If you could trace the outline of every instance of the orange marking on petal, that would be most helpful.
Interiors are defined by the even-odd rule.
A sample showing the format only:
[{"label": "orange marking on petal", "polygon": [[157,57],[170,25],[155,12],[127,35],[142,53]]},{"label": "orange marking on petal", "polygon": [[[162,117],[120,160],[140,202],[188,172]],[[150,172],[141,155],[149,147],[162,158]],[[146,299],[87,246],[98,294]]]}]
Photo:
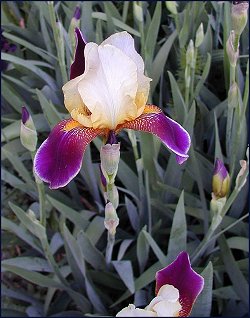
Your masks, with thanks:
[{"label": "orange marking on petal", "polygon": [[65,131],[69,131],[77,127],[82,126],[80,123],[74,120],[70,120],[72,121],[67,122],[63,129]]},{"label": "orange marking on petal", "polygon": [[143,114],[156,113],[161,113],[162,111],[160,108],[154,105],[146,105],[144,110],[143,113]]}]

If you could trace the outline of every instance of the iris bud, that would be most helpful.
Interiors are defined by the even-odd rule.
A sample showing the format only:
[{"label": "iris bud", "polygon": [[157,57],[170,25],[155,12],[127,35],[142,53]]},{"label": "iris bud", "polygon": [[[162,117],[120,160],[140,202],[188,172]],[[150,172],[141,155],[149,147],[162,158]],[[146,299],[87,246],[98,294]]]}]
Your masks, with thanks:
[{"label": "iris bud", "polygon": [[116,229],[119,223],[119,219],[112,203],[110,202],[108,202],[105,207],[105,218],[104,223],[105,227],[109,232],[111,235],[115,235],[116,231]]},{"label": "iris bud", "polygon": [[[239,54],[239,44],[237,40],[235,35],[235,31],[233,29],[230,33],[229,37],[226,43],[226,49],[230,64],[235,67],[236,66]],[[235,48],[235,43],[237,46],[237,48]]]},{"label": "iris bud", "polygon": [[111,202],[112,202],[113,205],[116,210],[119,204],[119,196],[117,187],[113,184],[107,186],[108,190],[107,188],[107,194],[106,192],[107,200]]},{"label": "iris bud", "polygon": [[106,172],[108,176],[116,177],[114,176],[116,175],[118,168],[118,166],[120,158],[120,143],[116,143],[118,144],[107,144],[101,147],[100,155],[101,159],[101,167],[104,173],[105,172]]},{"label": "iris bud", "polygon": [[213,177],[212,182],[212,187],[215,198],[221,198],[226,197],[229,191],[230,185],[230,178],[227,170],[224,165],[222,161],[218,159],[216,159]]},{"label": "iris bud", "polygon": [[192,67],[193,67],[194,61],[194,47],[193,40],[190,40],[189,44],[187,48],[186,55],[186,64],[191,66]]},{"label": "iris bud", "polygon": [[204,39],[204,36],[203,23],[201,23],[196,33],[195,46],[197,48],[201,45]]},{"label": "iris bud", "polygon": [[166,6],[169,11],[173,14],[176,15],[178,13],[177,10],[178,5],[176,1],[166,1],[165,4],[166,2]]},{"label": "iris bud", "polygon": [[248,16],[247,11],[249,6],[248,1],[241,1],[240,3],[236,2],[232,4],[231,18],[232,20],[232,28],[235,32],[236,34],[241,35],[247,23]]},{"label": "iris bud", "polygon": [[24,105],[22,108],[22,116],[20,134],[20,139],[23,146],[30,151],[33,152],[36,150],[37,140],[37,133],[35,128],[34,123],[26,107]]}]

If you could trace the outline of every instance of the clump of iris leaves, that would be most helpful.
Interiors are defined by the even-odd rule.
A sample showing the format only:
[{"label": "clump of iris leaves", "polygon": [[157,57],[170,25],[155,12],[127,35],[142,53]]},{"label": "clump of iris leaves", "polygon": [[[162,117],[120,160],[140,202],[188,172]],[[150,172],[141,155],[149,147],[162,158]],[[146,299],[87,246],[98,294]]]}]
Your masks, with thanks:
[{"label": "clump of iris leaves", "polygon": [[[232,154],[227,151],[227,144],[235,154],[235,172],[231,175],[232,191],[236,176],[240,169],[239,160],[246,159],[247,138],[246,115],[241,123],[241,136],[236,144],[231,141],[235,133],[232,127],[231,134],[226,134],[230,67],[226,53],[226,44],[231,28],[231,2],[213,1],[178,2],[177,18],[167,8],[165,2],[93,1],[57,1],[53,2],[37,1],[1,1],[2,35],[12,51],[2,46],[2,120],[2,312],[2,317],[19,316],[79,317],[85,314],[100,315],[114,315],[129,303],[144,307],[154,296],[155,272],[168,264],[183,250],[188,251],[194,269],[205,278],[205,286],[193,309],[192,316],[246,316],[248,311],[248,226],[247,201],[248,183],[241,189],[211,240],[196,258],[196,248],[202,243],[212,219],[210,208],[213,169],[216,157],[222,158],[228,170]],[[62,84],[69,79],[69,68],[73,58],[74,22],[79,26],[88,40],[98,43],[115,32],[126,30],[134,37],[137,49],[144,59],[148,76],[152,78],[150,102],[162,108],[164,112],[184,126],[192,137],[192,145],[187,162],[181,166],[176,163],[175,158],[153,135],[136,132],[138,153],[136,158],[127,132],[120,133],[121,157],[116,183],[119,189],[120,203],[117,212],[120,219],[111,264],[105,265],[105,255],[107,233],[104,227],[104,201],[101,190],[99,171],[99,151],[102,141],[98,138],[89,146],[85,154],[83,167],[77,177],[65,188],[51,191],[46,184],[43,193],[38,194],[32,170],[32,159],[30,153],[20,144],[20,129],[21,107],[25,105],[30,111],[38,133],[38,146],[47,137],[52,127],[63,118],[68,117],[63,101]],[[202,21],[204,28],[204,40],[198,51],[194,75],[194,91],[188,102],[185,98],[185,55],[190,40],[195,40],[195,34]],[[245,102],[248,102],[248,24],[240,38],[240,53],[236,73],[237,82]],[[39,225],[39,198],[42,194],[45,199],[47,222],[46,230]],[[81,11],[80,20],[72,20],[77,5]]]}]

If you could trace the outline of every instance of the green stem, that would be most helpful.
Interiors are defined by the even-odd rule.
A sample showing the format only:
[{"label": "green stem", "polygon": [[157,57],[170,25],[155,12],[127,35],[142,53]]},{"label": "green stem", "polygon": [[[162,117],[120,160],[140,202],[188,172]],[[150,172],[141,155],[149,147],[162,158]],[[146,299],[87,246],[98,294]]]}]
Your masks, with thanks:
[{"label": "green stem", "polygon": [[243,100],[243,105],[242,116],[245,116],[246,109],[248,105],[249,89],[249,59],[247,63],[246,75],[245,86]]},{"label": "green stem", "polygon": [[235,82],[236,68],[236,66],[232,66],[230,63],[230,86]]},{"label": "green stem", "polygon": [[108,230],[107,242],[106,253],[105,257],[106,261],[106,264],[109,265],[111,263],[113,250],[114,245],[115,241],[115,235],[110,234]]},{"label": "green stem", "polygon": [[198,53],[196,46],[194,49],[194,54],[193,67],[191,69],[191,83],[190,87],[191,103],[193,98],[194,93],[194,89],[195,75],[196,62],[197,58],[197,51]]},{"label": "green stem", "polygon": [[70,288],[70,286],[69,284],[62,274],[51,252],[49,244],[47,238],[40,238],[41,243],[46,257],[48,261],[52,267],[56,275],[59,279],[65,286]]},{"label": "green stem", "polygon": [[[45,201],[45,192],[44,185],[42,181],[38,182],[37,178],[35,175],[35,179],[37,187],[39,198],[39,205],[40,221],[41,225],[45,227],[46,229],[46,218]],[[34,162],[35,152],[31,152],[32,161],[34,165]]]},{"label": "green stem", "polygon": [[58,29],[58,25],[57,25],[55,13],[53,3],[53,1],[49,1],[48,4],[49,13],[51,24],[52,29],[57,51],[57,55],[60,68],[62,77],[63,83],[66,83],[68,80],[67,71],[66,73],[65,56],[64,51],[63,38],[61,33],[60,35],[60,30]]}]

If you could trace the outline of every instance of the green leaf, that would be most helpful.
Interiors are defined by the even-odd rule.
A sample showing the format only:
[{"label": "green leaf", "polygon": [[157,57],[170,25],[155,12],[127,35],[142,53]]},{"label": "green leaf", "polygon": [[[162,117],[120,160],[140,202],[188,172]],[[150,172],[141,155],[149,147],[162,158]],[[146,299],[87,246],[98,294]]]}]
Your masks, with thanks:
[{"label": "green leaf", "polygon": [[175,79],[170,71],[168,71],[169,78],[170,80],[172,96],[173,96],[173,101],[175,110],[176,118],[177,121],[182,124],[184,121],[187,115],[187,107],[184,101],[178,85]]},{"label": "green leaf", "polygon": [[99,270],[103,270],[107,267],[106,266],[105,260],[102,253],[94,246],[86,234],[82,231],[80,231],[77,236],[77,241],[79,246],[80,246],[84,259],[94,267],[95,269]]},{"label": "green leaf", "polygon": [[192,98],[197,98],[197,97],[199,94],[201,89],[205,82],[210,70],[211,62],[211,56],[209,52],[207,55],[207,60],[205,65],[204,68],[201,78],[197,84],[196,89],[195,87],[194,97]]},{"label": "green leaf", "polygon": [[114,266],[117,272],[121,278],[124,283],[131,293],[134,293],[135,289],[134,282],[132,264],[131,266],[131,261],[124,260],[126,261],[112,261],[112,263]]},{"label": "green leaf", "polygon": [[40,245],[40,242],[34,237],[29,233],[22,227],[21,226],[16,224],[10,220],[2,216],[1,215],[1,220],[2,230],[8,231],[15,234],[18,237],[29,245],[31,246],[40,253],[43,254],[43,252]]},{"label": "green leaf", "polygon": [[27,270],[17,266],[5,264],[2,265],[5,271],[9,271],[16,274],[29,281],[37,285],[44,287],[52,287],[62,289],[64,289],[64,286],[60,283],[53,279],[48,276],[42,274]]},{"label": "green leaf", "polygon": [[10,40],[15,42],[25,47],[34,52],[45,60],[50,63],[54,60],[56,59],[56,57],[48,52],[34,45],[29,42],[22,39],[23,38],[18,37],[6,32],[3,32],[3,36]]},{"label": "green leaf", "polygon": [[162,4],[159,0],[156,4],[155,10],[150,24],[148,30],[146,37],[145,46],[145,53],[146,65],[146,69],[151,69],[151,66],[152,62],[158,34],[160,25],[162,8]]},{"label": "green leaf", "polygon": [[92,244],[95,245],[101,237],[104,231],[105,231],[104,222],[104,218],[99,216],[94,216],[96,217],[92,219],[88,227],[85,232]]},{"label": "green leaf", "polygon": [[145,237],[152,249],[155,255],[156,255],[160,262],[163,267],[167,265],[167,260],[166,256],[159,247],[158,245],[149,233],[144,230],[142,230],[142,234],[143,233]]},{"label": "green leaf", "polygon": [[40,78],[40,79],[51,87],[51,89],[56,90],[57,88],[55,81],[49,74],[38,67],[36,65],[40,64],[42,66],[46,66],[51,68],[51,65],[50,65],[46,63],[38,62],[36,60],[36,62],[29,60],[25,60],[16,56],[10,54],[4,53],[2,53],[1,56],[2,59],[6,61],[11,62],[14,64],[20,65],[33,73]]},{"label": "green leaf", "polygon": [[247,307],[248,307],[249,303],[248,301],[249,299],[249,286],[246,279],[245,278],[239,268],[228,245],[226,240],[223,234],[218,238],[218,240],[222,257],[226,271],[228,274],[233,285],[235,291]]},{"label": "green leaf", "polygon": [[75,226],[79,226],[81,229],[85,229],[88,226],[89,222],[87,217],[82,213],[80,213],[74,210],[68,206],[51,197],[51,196],[46,195],[48,200],[52,205],[54,207],[67,218],[72,222],[73,222]]},{"label": "green leaf", "polygon": [[202,272],[201,275],[204,279],[204,287],[201,293],[198,297],[195,303],[190,316],[193,317],[210,317],[212,305],[212,298],[213,278],[213,267],[212,262],[209,262],[208,264]]},{"label": "green leaf", "polygon": [[49,102],[40,90],[36,89],[36,93],[38,97],[39,101],[45,117],[50,127],[53,128],[62,118],[50,100]]},{"label": "green leaf", "polygon": [[[32,257],[29,256],[25,257],[18,257],[6,259],[1,261],[2,266],[5,265],[10,265],[17,266],[24,269],[31,271],[51,272],[52,272],[52,270],[50,266],[46,260],[42,258],[36,257]],[[4,267],[3,270],[4,272]]]},{"label": "green leaf", "polygon": [[223,157],[221,147],[219,133],[218,129],[218,125],[216,115],[214,111],[215,130],[215,158],[217,158],[221,160],[223,163]]},{"label": "green leaf", "polygon": [[144,269],[148,260],[149,249],[149,245],[143,232],[144,229],[146,229],[146,226],[144,226],[144,227],[139,234],[137,240],[136,250],[138,262],[139,264],[140,272],[143,272]]},{"label": "green leaf", "polygon": [[8,151],[5,147],[2,147],[2,153],[11,163],[14,168],[23,179],[25,181],[29,184],[33,186],[33,188],[35,188],[35,184],[30,175],[29,171],[28,171],[23,163],[18,156],[17,156],[12,152]]},{"label": "green leaf", "polygon": [[128,215],[131,225],[135,231],[139,231],[139,220],[138,211],[136,207],[130,199],[126,196],[125,197],[125,203]]},{"label": "green leaf", "polygon": [[175,210],[173,221],[171,229],[169,243],[168,245],[167,262],[168,263],[172,262],[181,251],[185,251],[187,247],[186,245],[187,237],[187,229],[185,213],[184,200],[184,191],[182,191],[182,192]]},{"label": "green leaf", "polygon": [[177,36],[177,32],[175,29],[174,32],[169,36],[156,55],[154,60],[152,64],[152,69],[149,75],[153,80],[151,86],[151,94],[153,94],[158,83],[161,75],[164,71],[164,67],[168,58],[169,54],[170,51]]},{"label": "green leaf", "polygon": [[27,228],[31,233],[40,239],[42,239],[46,237],[46,231],[45,229],[40,223],[37,219],[33,219],[29,214],[24,212],[22,209],[10,202],[9,201],[9,205],[12,210],[21,222],[23,226]]},{"label": "green leaf", "polygon": [[[113,22],[115,26],[119,27],[119,28],[128,32],[138,37],[140,37],[140,33],[126,24],[121,21],[117,19],[112,17]],[[107,15],[105,13],[99,12],[93,12],[92,14],[92,18],[97,19],[104,20],[102,21],[107,21]]]}]

